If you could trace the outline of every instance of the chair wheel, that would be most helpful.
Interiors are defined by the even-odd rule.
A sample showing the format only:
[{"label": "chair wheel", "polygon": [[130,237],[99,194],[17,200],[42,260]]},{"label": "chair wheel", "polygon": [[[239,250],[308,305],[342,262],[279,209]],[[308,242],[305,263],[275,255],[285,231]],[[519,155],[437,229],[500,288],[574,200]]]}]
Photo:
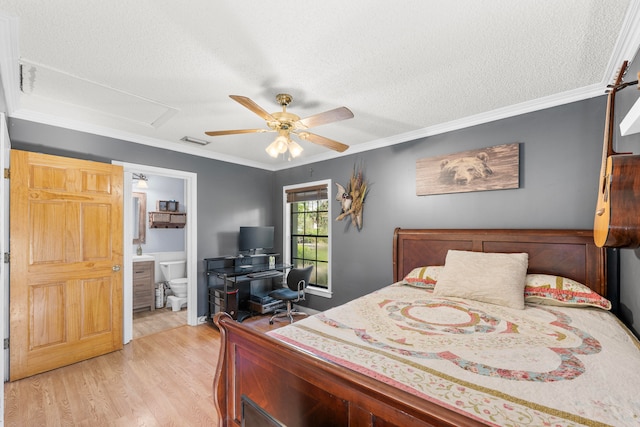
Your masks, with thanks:
[{"label": "chair wheel", "polygon": [[274,323],[273,319],[272,321],[271,319],[269,322],[270,325],[273,325]]}]

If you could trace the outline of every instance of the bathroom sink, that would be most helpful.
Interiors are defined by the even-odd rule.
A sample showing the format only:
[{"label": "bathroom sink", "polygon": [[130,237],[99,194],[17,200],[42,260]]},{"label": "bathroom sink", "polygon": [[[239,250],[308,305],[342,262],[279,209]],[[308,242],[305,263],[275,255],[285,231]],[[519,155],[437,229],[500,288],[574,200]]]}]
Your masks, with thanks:
[{"label": "bathroom sink", "polygon": [[152,255],[133,255],[133,262],[152,261],[156,260],[155,259]]}]

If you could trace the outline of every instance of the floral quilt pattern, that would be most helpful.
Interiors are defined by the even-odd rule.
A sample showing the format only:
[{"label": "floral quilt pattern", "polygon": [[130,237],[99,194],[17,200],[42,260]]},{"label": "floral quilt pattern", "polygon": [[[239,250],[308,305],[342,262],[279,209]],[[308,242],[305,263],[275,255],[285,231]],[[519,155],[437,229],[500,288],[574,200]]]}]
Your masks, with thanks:
[{"label": "floral quilt pattern", "polygon": [[[355,329],[322,315],[317,316],[320,320],[337,328],[351,329],[356,337],[374,347],[417,358],[446,360],[465,370],[481,375],[494,376],[515,380],[540,381],[557,381],[571,379],[584,373],[584,366],[575,354],[591,354],[600,351],[600,343],[585,332],[570,326],[570,317],[546,308],[539,308],[553,314],[556,318],[550,323],[567,332],[554,331],[547,334],[557,341],[549,344],[548,350],[558,355],[558,365],[552,370],[540,372],[503,368],[473,361],[449,350],[435,351],[420,351],[411,347],[418,347],[405,337],[392,341],[396,344],[389,344],[377,339],[362,329]],[[460,301],[446,300],[440,298],[431,300],[418,300],[411,302],[399,302],[383,301],[380,306],[385,308],[390,318],[396,320],[396,324],[401,330],[431,337],[453,334],[504,334],[500,341],[518,345],[521,340],[529,341],[530,337],[519,333],[518,324],[508,320],[504,321],[481,310],[472,308]],[[450,324],[421,318],[420,314],[412,316],[412,312],[446,308],[462,313],[462,319]],[[567,348],[553,346],[562,342],[572,332],[580,341],[575,347]]]},{"label": "floral quilt pattern", "polygon": [[[640,425],[640,405],[629,390],[638,390],[640,382],[640,350],[634,338],[622,328],[610,313],[594,309],[529,305],[522,310],[462,299],[434,297],[428,290],[396,284],[343,305],[271,332],[275,337],[356,371],[360,372],[491,425],[533,426],[610,425]],[[614,379],[608,376],[601,366],[616,366]]]}]

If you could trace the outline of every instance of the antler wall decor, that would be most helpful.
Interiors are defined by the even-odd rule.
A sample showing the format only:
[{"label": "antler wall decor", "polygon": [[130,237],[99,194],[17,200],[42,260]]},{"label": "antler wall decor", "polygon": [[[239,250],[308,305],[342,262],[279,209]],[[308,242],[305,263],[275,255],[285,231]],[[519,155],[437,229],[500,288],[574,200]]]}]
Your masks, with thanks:
[{"label": "antler wall decor", "polygon": [[354,169],[349,183],[346,189],[338,183],[336,183],[338,190],[336,200],[341,202],[341,213],[335,220],[340,221],[347,217],[351,217],[352,224],[360,231],[362,227],[362,219],[364,202],[368,189],[367,184],[363,177],[362,167],[357,172],[354,164]]}]

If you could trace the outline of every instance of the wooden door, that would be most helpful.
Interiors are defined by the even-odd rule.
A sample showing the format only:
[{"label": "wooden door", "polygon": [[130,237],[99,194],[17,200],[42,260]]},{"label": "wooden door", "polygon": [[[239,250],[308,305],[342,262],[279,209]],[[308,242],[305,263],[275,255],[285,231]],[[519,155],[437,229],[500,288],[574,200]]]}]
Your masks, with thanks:
[{"label": "wooden door", "polygon": [[10,380],[15,380],[117,350],[122,348],[122,245],[122,192],[123,172],[120,166],[21,151],[11,150],[10,203]]}]

